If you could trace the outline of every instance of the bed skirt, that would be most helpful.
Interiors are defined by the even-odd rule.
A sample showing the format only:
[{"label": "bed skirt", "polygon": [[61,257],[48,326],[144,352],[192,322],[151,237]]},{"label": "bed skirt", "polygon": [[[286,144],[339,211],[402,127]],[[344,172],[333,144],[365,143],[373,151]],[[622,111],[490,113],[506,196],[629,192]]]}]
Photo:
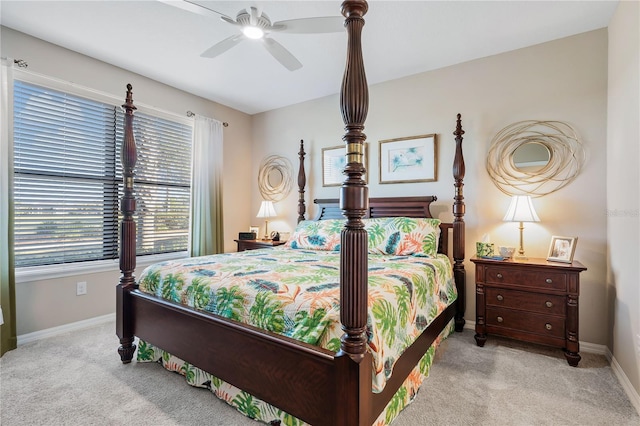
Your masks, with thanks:
[{"label": "bed skirt", "polygon": [[[166,369],[183,375],[189,385],[208,389],[221,400],[236,408],[239,412],[252,419],[269,424],[280,424],[288,426],[303,426],[308,424],[265,402],[172,355],[166,351],[139,340],[137,358],[137,362],[158,362]],[[389,425],[398,416],[401,411],[413,401],[421,385],[428,375],[434,359],[435,352],[440,343],[454,331],[454,320],[451,320],[406,379],[372,426],[380,426]]]}]

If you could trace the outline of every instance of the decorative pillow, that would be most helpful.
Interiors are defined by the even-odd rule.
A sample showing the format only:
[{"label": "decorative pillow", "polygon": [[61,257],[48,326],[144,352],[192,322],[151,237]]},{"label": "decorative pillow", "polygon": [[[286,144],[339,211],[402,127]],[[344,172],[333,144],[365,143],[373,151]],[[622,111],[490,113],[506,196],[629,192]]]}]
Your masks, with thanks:
[{"label": "decorative pillow", "polygon": [[440,220],[431,218],[389,217],[391,218],[382,218],[364,219],[365,227],[368,233],[368,250],[370,254],[413,255],[435,257],[437,253],[440,229]]},{"label": "decorative pillow", "polygon": [[[440,228],[440,220],[436,219],[399,217],[363,219],[368,236],[368,253],[373,254],[408,255],[435,257],[437,252]],[[306,220],[299,223],[291,238],[287,242],[285,246],[294,249],[300,249],[334,251],[340,251],[341,233],[346,221],[344,218],[316,221]]]},{"label": "decorative pillow", "polygon": [[301,221],[297,226],[292,236],[286,244],[286,246],[295,249],[326,250],[324,251],[339,251],[340,247],[341,232],[346,221],[345,219],[331,219],[327,220],[313,221],[309,220]]}]

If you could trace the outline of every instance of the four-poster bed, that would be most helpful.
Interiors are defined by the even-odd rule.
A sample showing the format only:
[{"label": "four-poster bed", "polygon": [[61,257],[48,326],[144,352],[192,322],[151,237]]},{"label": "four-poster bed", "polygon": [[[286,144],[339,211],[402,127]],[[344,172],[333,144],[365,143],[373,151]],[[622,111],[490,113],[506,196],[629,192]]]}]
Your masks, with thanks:
[{"label": "four-poster bed", "polygon": [[[137,283],[133,274],[136,265],[134,176],[136,150],[132,127],[134,105],[129,84],[125,105],[125,136],[122,159],[123,165],[124,193],[121,206],[122,212],[120,259],[121,279],[117,287],[117,332],[121,345],[118,351],[124,363],[130,363],[136,350],[135,337],[184,361],[307,423],[315,425],[372,425],[383,411],[392,410],[387,417],[393,419],[397,413],[390,403],[413,377],[429,349],[454,319],[457,331],[463,328],[465,297],[463,195],[464,162],[462,154],[462,128],[459,114],[455,132],[456,149],[453,167],[455,191],[453,209],[454,223],[440,225],[441,232],[428,235],[439,239],[440,252],[448,254],[449,230],[453,233],[450,271],[455,285],[452,291],[445,290],[446,283],[433,285],[444,301],[437,301],[438,313],[418,327],[413,340],[406,345],[386,373],[384,386],[374,392],[372,388],[373,367],[377,354],[372,349],[371,321],[368,310],[371,303],[370,285],[372,270],[381,268],[371,250],[366,226],[378,226],[377,218],[402,217],[405,224],[424,226],[424,218],[431,218],[430,205],[436,197],[369,198],[367,186],[363,179],[363,131],[368,105],[368,90],[363,66],[360,36],[367,7],[366,1],[344,1],[342,7],[348,39],[347,62],[341,93],[341,107],[346,133],[343,138],[346,145],[347,165],[344,172],[347,177],[341,188],[340,200],[317,200],[316,219],[328,223],[333,219],[347,217],[340,225],[339,248],[331,248],[339,281],[336,302],[337,328],[342,331],[334,350],[302,342],[277,331],[270,331],[200,309],[183,305],[171,298],[141,291],[150,286]],[[299,196],[299,222],[305,216],[304,189],[306,178],[304,168],[304,147],[300,144]],[[392,252],[394,262],[410,258],[406,252]],[[418,253],[417,259],[425,264],[438,256]],[[224,256],[265,257],[257,251]],[[287,249],[302,255],[305,251],[291,243]],[[400,279],[404,286],[413,290],[415,284]],[[216,275],[213,271],[204,273],[198,266],[197,274]],[[429,266],[422,269],[436,270],[440,267]]]}]

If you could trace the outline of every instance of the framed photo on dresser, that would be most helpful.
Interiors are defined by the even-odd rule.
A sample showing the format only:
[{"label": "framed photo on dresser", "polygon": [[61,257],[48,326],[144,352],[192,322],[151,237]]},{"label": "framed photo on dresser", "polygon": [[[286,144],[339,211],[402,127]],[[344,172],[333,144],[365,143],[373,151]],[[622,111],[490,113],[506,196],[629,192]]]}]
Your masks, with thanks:
[{"label": "framed photo on dresser", "polygon": [[552,236],[551,242],[547,259],[549,261],[572,263],[578,237]]}]

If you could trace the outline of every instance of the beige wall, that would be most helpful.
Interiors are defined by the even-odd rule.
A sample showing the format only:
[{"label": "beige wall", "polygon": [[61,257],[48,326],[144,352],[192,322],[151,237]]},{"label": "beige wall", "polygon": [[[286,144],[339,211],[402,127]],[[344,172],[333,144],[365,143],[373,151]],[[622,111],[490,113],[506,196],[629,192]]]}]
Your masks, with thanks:
[{"label": "beige wall", "polygon": [[[466,161],[465,200],[467,207],[467,259],[474,253],[474,243],[486,233],[498,245],[517,245],[518,233],[517,224],[501,222],[510,201],[492,183],[485,169],[484,162],[492,137],[505,126],[521,120],[561,120],[572,124],[581,136],[588,154],[588,160],[582,172],[574,182],[557,193],[533,200],[542,222],[525,226],[525,250],[530,257],[546,257],[551,235],[579,236],[575,257],[588,267],[581,280],[580,340],[602,345],[608,342],[606,291],[606,184],[607,32],[603,29],[539,45],[385,83],[370,86],[370,108],[365,130],[370,146],[369,171],[370,196],[417,195],[438,195],[437,215],[446,220],[452,219],[453,181],[451,166],[454,150],[455,113],[462,113],[465,132],[464,149]],[[304,138],[309,155],[307,160],[309,180],[307,200],[338,196],[338,188],[322,188],[320,155],[322,147],[340,145],[343,129],[337,95],[256,115],[253,119],[253,164],[257,165],[268,154],[286,155],[294,162],[298,141]],[[439,136],[438,181],[431,183],[380,185],[378,181],[378,140],[388,139],[436,132]],[[295,192],[276,205],[279,215],[277,226],[289,228],[295,226],[297,196]],[[475,320],[474,269],[467,260],[467,320]],[[260,197],[254,188],[252,210],[257,211]]]},{"label": "beige wall", "polygon": [[[134,90],[134,101],[183,116],[190,110],[196,113],[231,123],[224,131],[224,158],[225,176],[223,192],[224,202],[224,214],[225,251],[235,251],[236,246],[233,240],[237,235],[238,229],[247,229],[250,219],[250,197],[236,195],[249,193],[253,180],[244,172],[251,150],[251,116],[176,89],[122,69],[12,30],[2,26],[1,31],[1,49],[3,57],[19,58],[27,61],[29,71],[71,82],[105,93],[124,98],[127,83],[132,83]],[[16,284],[17,331],[19,335],[115,312],[115,289],[119,275],[117,269],[112,273],[85,274],[47,280]],[[79,281],[87,281],[88,294],[84,296],[75,296],[75,284]]]},{"label": "beige wall", "polygon": [[608,343],[616,360],[635,389],[636,394],[640,394],[640,228],[640,131],[639,127],[640,107],[640,45],[639,41],[640,27],[640,6],[638,2],[620,2],[609,26],[608,130],[607,139],[607,209],[609,213],[607,220],[609,245],[608,250],[609,267],[607,280],[608,292],[607,300],[612,307],[609,318]]}]

